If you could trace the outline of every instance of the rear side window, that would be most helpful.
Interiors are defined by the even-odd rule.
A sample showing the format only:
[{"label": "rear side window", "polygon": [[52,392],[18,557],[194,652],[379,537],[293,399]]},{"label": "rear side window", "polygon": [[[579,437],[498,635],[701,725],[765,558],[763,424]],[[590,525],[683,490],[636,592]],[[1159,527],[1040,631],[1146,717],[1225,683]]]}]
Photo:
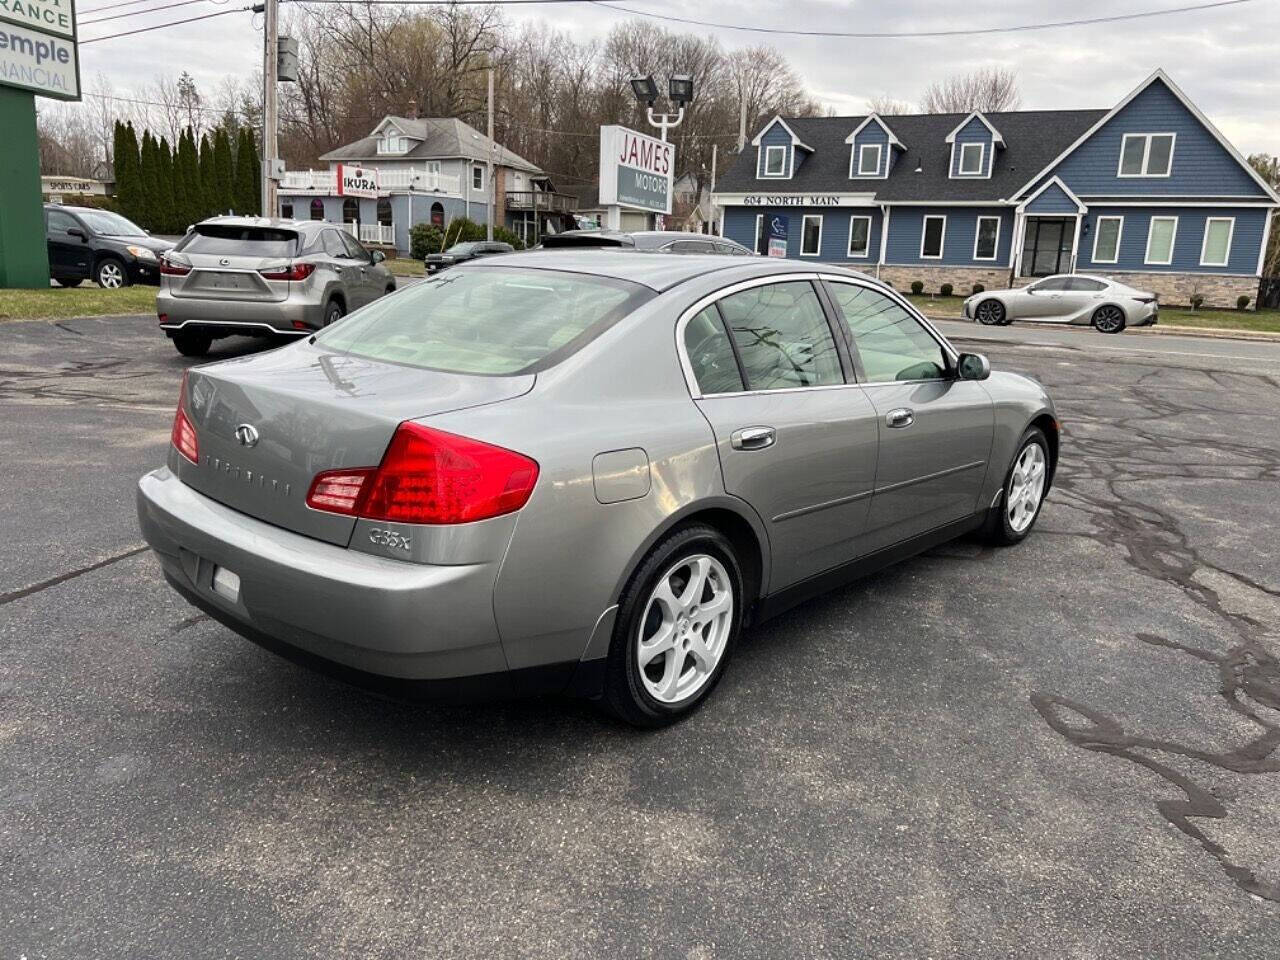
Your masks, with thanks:
[{"label": "rear side window", "polygon": [[1073,277],[1068,279],[1066,289],[1070,291],[1081,292],[1098,292],[1106,289],[1106,284],[1100,281],[1079,277]]},{"label": "rear side window", "polygon": [[295,231],[272,228],[215,224],[200,224],[187,234],[177,246],[175,250],[190,254],[201,254],[219,256],[274,257],[292,257],[298,252],[299,236]]},{"label": "rear side window", "polygon": [[685,327],[684,336],[685,352],[699,389],[705,395],[738,392],[744,389],[740,372],[731,343],[718,310],[714,305],[704,309],[690,319]]},{"label": "rear side window", "polygon": [[790,281],[755,287],[726,297],[719,301],[721,311],[734,339],[750,390],[766,390],[840,384],[844,382],[836,346],[820,302],[810,283],[806,281]]},{"label": "rear side window", "polygon": [[537,372],[565,359],[655,294],[641,285],[604,277],[539,270],[497,267],[453,270],[405,289],[399,297],[381,299],[317,335],[317,340],[328,349],[377,360],[458,373],[505,375]]}]

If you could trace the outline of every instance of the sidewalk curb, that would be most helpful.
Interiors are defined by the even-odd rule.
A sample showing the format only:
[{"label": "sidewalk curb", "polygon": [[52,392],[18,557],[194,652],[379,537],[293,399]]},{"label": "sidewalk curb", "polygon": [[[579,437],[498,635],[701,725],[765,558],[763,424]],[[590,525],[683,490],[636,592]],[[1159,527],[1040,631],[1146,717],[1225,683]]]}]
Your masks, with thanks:
[{"label": "sidewalk curb", "polygon": [[[1264,342],[1280,342],[1280,333],[1260,331],[1239,330],[1227,328],[1206,328],[1159,324],[1155,326],[1128,328],[1124,334],[1179,336]],[[972,323],[976,322],[961,316],[925,316],[932,322],[951,322]],[[1074,329],[1087,332],[1091,329],[1083,326],[1070,327],[1055,323],[1056,329]]]}]

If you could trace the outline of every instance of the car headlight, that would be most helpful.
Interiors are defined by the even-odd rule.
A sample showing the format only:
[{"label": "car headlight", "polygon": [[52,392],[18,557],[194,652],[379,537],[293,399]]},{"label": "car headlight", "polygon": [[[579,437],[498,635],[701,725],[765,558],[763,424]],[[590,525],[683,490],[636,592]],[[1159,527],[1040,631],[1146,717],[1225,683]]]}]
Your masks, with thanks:
[{"label": "car headlight", "polygon": [[147,260],[154,261],[157,259],[155,253],[150,249],[137,246],[127,246],[126,248],[129,253],[139,260]]}]

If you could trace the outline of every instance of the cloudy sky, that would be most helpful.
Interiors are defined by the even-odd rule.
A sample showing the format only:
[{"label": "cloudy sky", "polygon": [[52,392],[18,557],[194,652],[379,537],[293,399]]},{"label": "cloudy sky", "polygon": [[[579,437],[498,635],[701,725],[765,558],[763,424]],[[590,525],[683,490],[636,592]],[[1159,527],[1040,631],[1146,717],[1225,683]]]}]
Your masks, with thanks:
[{"label": "cloudy sky", "polygon": [[[713,35],[726,49],[769,41],[788,57],[817,99],[848,115],[865,111],[867,99],[881,94],[912,102],[932,80],[987,64],[1005,65],[1018,73],[1025,108],[1108,108],[1160,65],[1242,151],[1280,154],[1280,0],[1250,0],[1235,5],[1119,23],[942,39],[858,39],[772,35],[658,22],[668,28]],[[963,4],[921,0],[794,0],[783,2],[707,0],[616,0],[631,9],[717,22],[814,31],[898,32],[1008,26],[1200,4],[1207,0],[970,0]],[[88,89],[97,73],[105,74],[119,94],[142,87],[160,73],[192,72],[203,89],[214,90],[228,73],[248,75],[260,64],[260,17],[237,13],[205,21],[82,46],[82,76]],[[593,3],[563,3],[511,6],[507,12],[512,20],[538,20],[581,37],[601,36],[627,16]],[[81,27],[81,39],[218,10],[216,0],[200,0],[189,5]],[[149,0],[132,7],[92,13],[122,0],[79,0],[82,21],[171,4],[176,0]]]}]

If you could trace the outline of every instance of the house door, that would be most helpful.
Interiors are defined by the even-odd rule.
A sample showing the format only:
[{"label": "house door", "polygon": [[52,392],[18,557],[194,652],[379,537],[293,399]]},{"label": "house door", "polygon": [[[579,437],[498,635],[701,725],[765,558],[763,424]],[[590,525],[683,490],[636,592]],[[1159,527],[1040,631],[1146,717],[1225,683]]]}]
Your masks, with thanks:
[{"label": "house door", "polygon": [[1072,271],[1072,252],[1074,245],[1077,222],[1075,217],[1043,217],[1031,216],[1026,220],[1021,263],[1021,277],[1042,277]]}]

